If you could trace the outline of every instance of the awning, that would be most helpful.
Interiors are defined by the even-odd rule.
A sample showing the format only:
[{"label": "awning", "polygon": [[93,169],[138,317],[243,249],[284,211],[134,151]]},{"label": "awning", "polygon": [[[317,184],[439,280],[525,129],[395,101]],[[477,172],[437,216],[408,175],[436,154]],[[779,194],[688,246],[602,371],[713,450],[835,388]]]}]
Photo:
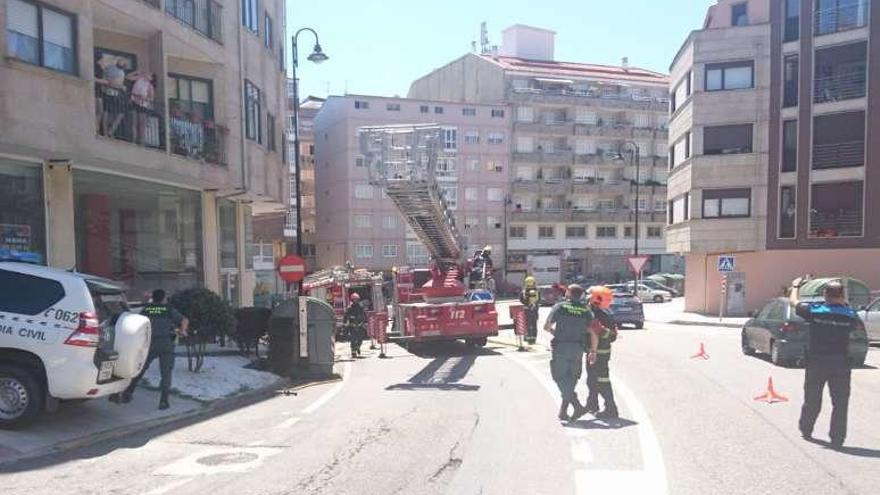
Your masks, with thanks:
[{"label": "awning", "polygon": [[535,78],[536,81],[544,82],[546,83],[561,84],[565,84],[570,85],[574,84],[574,81],[565,79],[547,78],[542,78],[538,77],[540,78]]}]

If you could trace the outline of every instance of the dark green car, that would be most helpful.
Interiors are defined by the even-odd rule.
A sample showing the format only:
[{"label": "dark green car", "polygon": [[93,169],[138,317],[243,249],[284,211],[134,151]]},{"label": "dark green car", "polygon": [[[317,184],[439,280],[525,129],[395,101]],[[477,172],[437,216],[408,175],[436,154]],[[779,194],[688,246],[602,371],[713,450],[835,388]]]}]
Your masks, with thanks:
[{"label": "dark green car", "polygon": [[[760,353],[766,354],[774,364],[782,366],[802,363],[806,349],[809,323],[796,315],[794,309],[787,298],[777,298],[770,301],[747,322],[742,331],[742,350],[745,355]],[[864,364],[868,350],[868,342],[864,324],[859,330],[851,334],[849,349],[850,362],[856,367]]]}]

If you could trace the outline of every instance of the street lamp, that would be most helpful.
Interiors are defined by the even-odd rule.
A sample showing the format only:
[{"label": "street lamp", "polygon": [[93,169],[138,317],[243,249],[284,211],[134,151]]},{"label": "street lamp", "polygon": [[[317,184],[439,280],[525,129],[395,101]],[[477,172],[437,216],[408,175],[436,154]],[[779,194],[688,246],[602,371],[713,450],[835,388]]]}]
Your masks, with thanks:
[{"label": "street lamp", "polygon": [[[635,141],[625,141],[620,144],[618,151],[621,157],[627,156],[625,153],[628,147],[630,154],[630,163],[635,166],[635,193],[634,238],[634,256],[639,256],[639,238],[640,234],[639,230],[640,212],[640,147]],[[634,293],[638,299],[638,287],[640,280],[641,270],[636,275],[634,286]]]},{"label": "street lamp", "polygon": [[299,102],[298,79],[296,73],[298,65],[298,36],[306,30],[314,35],[315,43],[312,53],[307,56],[307,60],[317,64],[324,62],[329,58],[323,51],[318,40],[318,35],[314,29],[306,27],[298,30],[292,38],[292,53],[293,97],[294,101],[293,116],[294,146],[294,151],[296,214],[296,255],[303,257],[302,207],[301,191],[300,148],[300,139],[298,123],[299,117]]}]

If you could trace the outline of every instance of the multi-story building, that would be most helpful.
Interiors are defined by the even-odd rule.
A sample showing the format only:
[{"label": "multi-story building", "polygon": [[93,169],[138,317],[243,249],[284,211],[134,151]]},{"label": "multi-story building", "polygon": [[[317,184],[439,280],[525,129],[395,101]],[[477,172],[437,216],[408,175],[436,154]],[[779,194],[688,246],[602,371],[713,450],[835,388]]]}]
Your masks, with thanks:
[{"label": "multi-story building", "polygon": [[503,259],[504,237],[504,201],[508,194],[508,162],[509,114],[505,105],[464,104],[441,101],[350,95],[329,97],[314,120],[317,229],[316,246],[318,265],[324,267],[352,262],[355,266],[386,271],[395,266],[406,265],[420,267],[428,266],[428,252],[408,228],[392,201],[369,182],[369,174],[360,151],[358,129],[362,126],[431,123],[444,126],[443,154],[438,161],[437,176],[448,204],[456,212],[456,221],[468,251],[491,244],[497,257]]},{"label": "multi-story building", "polygon": [[[307,270],[312,271],[317,267],[315,253],[316,220],[315,197],[315,157],[314,120],[321,108],[325,100],[314,96],[309,96],[300,103],[299,112],[300,152],[301,181],[300,188],[301,200],[303,241],[302,246],[303,256],[307,263]],[[296,220],[296,207],[295,162],[293,153],[295,153],[295,134],[293,130],[293,95],[292,80],[288,80],[288,108],[289,116],[287,136],[290,171],[290,206],[284,228],[285,237],[288,242],[288,252],[295,252]]]},{"label": "multi-story building", "polygon": [[[509,106],[513,121],[512,164],[507,179],[511,181],[506,268],[509,278],[516,282],[528,269],[543,277],[570,279],[582,276],[610,280],[627,275],[626,255],[633,253],[636,235],[640,240],[640,253],[655,255],[652,270],[673,269],[664,257],[663,227],[666,214],[667,94],[668,78],[662,74],[629,66],[626,60],[618,67],[554,61],[554,32],[518,24],[504,30],[501,50],[468,54],[413,82],[408,96],[462,102],[503,103]],[[621,155],[622,146],[630,140],[640,149],[640,170],[637,178],[628,146]],[[640,211],[640,233],[633,232],[636,208]],[[638,199],[635,195],[637,181],[640,187]]]},{"label": "multi-story building", "polygon": [[159,287],[169,290],[201,285],[221,293],[236,304],[251,304],[254,282],[251,257],[247,255],[252,215],[286,206],[287,174],[280,151],[284,118],[284,3],[243,0],[241,8],[211,0],[193,2],[146,0],[5,0],[0,3],[0,54],[0,217],[0,250],[24,251],[53,266],[68,267],[128,282],[133,297],[140,300],[144,292]]},{"label": "multi-story building", "polygon": [[[802,274],[848,275],[863,279],[872,287],[880,287],[880,272],[874,269],[880,250],[880,220],[866,214],[880,209],[880,195],[876,191],[880,173],[867,164],[880,160],[880,143],[880,127],[880,112],[875,104],[880,97],[880,75],[869,75],[869,60],[880,52],[880,13],[865,0],[817,2],[793,0],[720,1],[709,9],[705,28],[690,35],[673,63],[671,84],[679,102],[672,116],[670,142],[691,144],[673,147],[669,192],[671,206],[668,249],[687,255],[686,307],[692,310],[717,312],[722,302],[717,261],[719,255],[734,255],[742,309],[754,309]],[[724,300],[730,304],[730,290]]]}]

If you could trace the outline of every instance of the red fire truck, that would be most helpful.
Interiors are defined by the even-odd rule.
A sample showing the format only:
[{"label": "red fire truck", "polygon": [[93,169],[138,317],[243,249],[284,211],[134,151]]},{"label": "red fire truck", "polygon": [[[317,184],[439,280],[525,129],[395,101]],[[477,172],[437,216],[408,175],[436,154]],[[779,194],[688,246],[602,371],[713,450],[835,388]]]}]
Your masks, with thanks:
[{"label": "red fire truck", "polygon": [[355,269],[350,266],[337,266],[311,273],[303,280],[303,288],[307,295],[323,300],[333,307],[336,318],[336,333],[337,339],[346,338],[342,324],[343,316],[350,302],[351,295],[357,293],[366,305],[365,309],[369,311],[386,311],[386,304],[382,289],[383,285],[383,275],[363,269]]},{"label": "red fire truck", "polygon": [[443,129],[436,125],[399,125],[361,128],[359,132],[361,151],[369,168],[371,184],[380,187],[394,203],[417,238],[426,246],[431,258],[430,270],[415,270],[405,267],[394,269],[392,315],[393,327],[388,336],[404,344],[462,339],[470,345],[485,346],[488,337],[497,335],[498,327],[494,297],[486,288],[468,292],[466,282],[465,257],[451,211],[448,207],[436,179],[435,171],[443,144]]}]

